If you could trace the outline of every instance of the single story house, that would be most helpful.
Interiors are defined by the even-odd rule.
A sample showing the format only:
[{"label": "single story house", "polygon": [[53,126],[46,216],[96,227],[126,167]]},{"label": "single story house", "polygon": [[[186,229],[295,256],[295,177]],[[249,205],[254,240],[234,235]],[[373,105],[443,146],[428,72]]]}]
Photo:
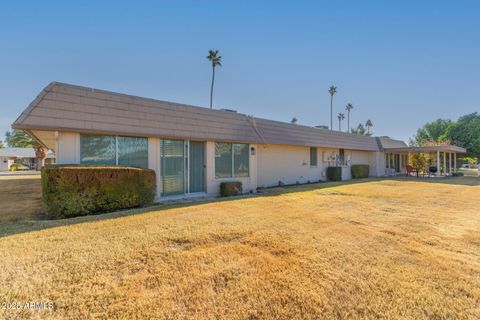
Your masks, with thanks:
[{"label": "single story house", "polygon": [[[24,130],[56,153],[58,164],[101,164],[139,166],[154,169],[157,174],[157,195],[158,199],[201,194],[218,194],[221,181],[241,181],[245,192],[254,192],[259,187],[314,182],[326,179],[326,167],[336,165],[341,166],[343,179],[351,179],[351,164],[369,164],[371,176],[379,176],[394,172],[404,172],[409,149],[404,142],[384,137],[371,137],[258,118],[226,109],[218,110],[144,98],[74,85],[52,82],[45,88],[11,126],[16,129]],[[444,161],[448,154],[463,153],[465,149],[452,146],[441,150]]]},{"label": "single story house", "polygon": [[[25,148],[9,147],[4,148],[0,148],[0,171],[8,171],[13,163],[19,163],[23,165],[29,169],[36,169],[38,160],[36,157],[35,152],[33,148]],[[55,163],[55,156],[53,152],[49,150],[45,160],[45,164],[50,164]]]}]

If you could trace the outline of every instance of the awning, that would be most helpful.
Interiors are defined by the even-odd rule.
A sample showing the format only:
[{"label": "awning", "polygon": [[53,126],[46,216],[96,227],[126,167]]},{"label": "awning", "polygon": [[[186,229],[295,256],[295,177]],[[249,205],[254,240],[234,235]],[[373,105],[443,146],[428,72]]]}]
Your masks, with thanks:
[{"label": "awning", "polygon": [[452,145],[444,145],[440,146],[435,146],[417,147],[413,147],[391,148],[385,148],[384,151],[393,153],[397,152],[402,153],[427,153],[440,151],[441,152],[462,153],[466,153],[467,150],[464,148]]}]

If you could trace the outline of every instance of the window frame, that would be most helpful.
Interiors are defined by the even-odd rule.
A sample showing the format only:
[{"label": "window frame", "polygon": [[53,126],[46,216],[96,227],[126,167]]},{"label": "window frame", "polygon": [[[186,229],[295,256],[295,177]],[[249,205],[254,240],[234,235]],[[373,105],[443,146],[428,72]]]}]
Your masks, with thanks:
[{"label": "window frame", "polygon": [[[214,168],[215,172],[214,173],[215,179],[218,180],[236,178],[250,178],[250,144],[244,143],[222,142],[216,141],[215,144],[215,151],[214,160],[215,158]],[[217,168],[216,164],[217,158],[216,147],[217,143],[220,144],[228,144],[230,148],[231,157],[230,168],[230,175],[221,177],[217,176]],[[242,145],[246,146],[247,159],[248,163],[248,171],[247,175],[236,175],[235,170],[235,146],[239,146],[237,145]]]}]

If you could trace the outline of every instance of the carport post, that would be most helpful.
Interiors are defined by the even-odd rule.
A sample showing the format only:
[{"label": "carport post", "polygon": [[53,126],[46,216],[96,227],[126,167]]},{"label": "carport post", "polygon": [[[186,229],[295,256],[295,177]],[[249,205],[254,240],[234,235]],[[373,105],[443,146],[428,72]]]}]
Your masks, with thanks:
[{"label": "carport post", "polygon": [[436,176],[440,176],[441,167],[439,166],[441,166],[440,159],[440,152],[441,151],[437,150],[437,169]]},{"label": "carport post", "polygon": [[444,152],[443,155],[443,167],[444,171],[443,169],[444,176],[447,176],[447,172],[446,159],[446,152]]},{"label": "carport post", "polygon": [[458,171],[457,170],[456,157],[457,159],[456,154],[457,153],[454,153],[454,172]]},{"label": "carport post", "polygon": [[453,153],[449,152],[449,173],[451,176],[452,172],[452,154]]}]

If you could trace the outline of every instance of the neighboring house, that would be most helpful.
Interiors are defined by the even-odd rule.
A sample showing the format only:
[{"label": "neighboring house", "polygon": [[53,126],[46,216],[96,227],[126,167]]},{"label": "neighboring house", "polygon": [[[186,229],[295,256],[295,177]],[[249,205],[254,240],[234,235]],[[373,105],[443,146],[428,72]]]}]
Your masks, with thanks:
[{"label": "neighboring house", "polygon": [[[22,148],[9,147],[5,148],[0,148],[0,171],[8,171],[13,163],[18,163],[22,164],[29,169],[36,169],[38,160],[35,155],[35,152],[33,148]],[[55,156],[52,151],[48,151],[47,156],[45,160],[45,164],[50,164],[55,163]]]},{"label": "neighboring house", "polygon": [[[218,194],[221,181],[241,181],[245,192],[254,192],[259,187],[312,182],[326,179],[325,173],[328,166],[341,165],[343,179],[351,179],[351,164],[369,164],[371,176],[379,176],[388,173],[387,167],[396,172],[404,171],[409,150],[405,143],[385,137],[370,137],[252,117],[229,110],[216,110],[144,98],[66,84],[53,82],[46,87],[13,124],[13,128],[25,130],[48,148],[55,151],[58,164],[102,164],[139,166],[153,169],[157,172],[158,197],[181,196],[192,194]],[[465,152],[463,148],[453,147],[442,152]]]}]

